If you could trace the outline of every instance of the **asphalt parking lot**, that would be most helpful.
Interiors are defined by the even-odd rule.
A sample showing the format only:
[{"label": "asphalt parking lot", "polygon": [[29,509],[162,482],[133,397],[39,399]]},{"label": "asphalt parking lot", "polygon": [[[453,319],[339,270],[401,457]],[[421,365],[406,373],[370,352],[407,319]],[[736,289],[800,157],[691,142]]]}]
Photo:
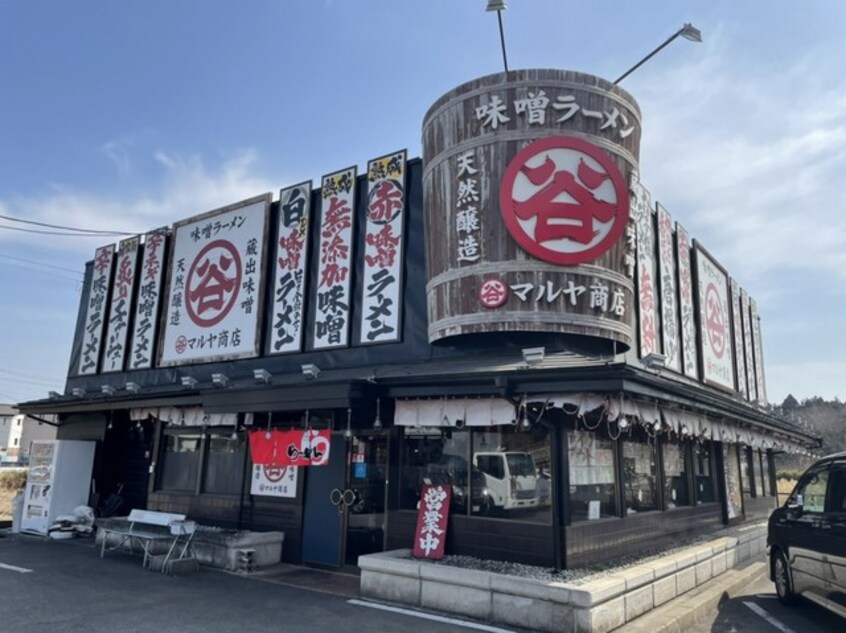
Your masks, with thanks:
[{"label": "asphalt parking lot", "polygon": [[[0,542],[0,632],[41,633],[84,632],[159,633],[260,632],[365,631],[371,632],[406,631],[447,632],[468,631],[466,627],[452,621],[425,620],[402,613],[372,608],[350,600],[350,596],[308,590],[250,577],[204,568],[187,576],[169,576],[143,569],[140,556],[109,552],[103,560],[91,540],[54,541],[36,537],[7,534]],[[504,631],[493,627],[475,624],[476,630]]]}]

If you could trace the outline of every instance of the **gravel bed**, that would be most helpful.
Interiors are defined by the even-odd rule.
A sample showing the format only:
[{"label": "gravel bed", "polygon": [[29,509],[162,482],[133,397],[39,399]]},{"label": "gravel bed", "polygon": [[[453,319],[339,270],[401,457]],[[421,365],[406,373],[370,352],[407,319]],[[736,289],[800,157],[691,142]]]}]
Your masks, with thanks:
[{"label": "gravel bed", "polygon": [[674,542],[672,546],[642,550],[634,554],[618,557],[608,563],[592,565],[588,567],[564,570],[560,570],[517,563],[483,559],[460,555],[449,555],[438,561],[418,561],[424,563],[456,567],[466,569],[498,573],[546,582],[555,582],[579,585],[599,577],[611,575],[625,568],[655,560],[672,554],[694,545],[731,535],[732,531],[723,531]]}]

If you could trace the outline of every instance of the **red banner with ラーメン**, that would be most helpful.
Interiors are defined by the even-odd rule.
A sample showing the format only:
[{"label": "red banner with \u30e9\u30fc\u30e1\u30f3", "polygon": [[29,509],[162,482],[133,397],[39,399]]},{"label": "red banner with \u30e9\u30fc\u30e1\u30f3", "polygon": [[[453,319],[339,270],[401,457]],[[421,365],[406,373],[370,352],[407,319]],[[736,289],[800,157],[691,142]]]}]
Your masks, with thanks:
[{"label": "red banner with \u30e9\u30fc\u30e1\u30f3", "polygon": [[329,430],[316,430],[310,429],[305,431],[281,431],[277,430],[267,431],[258,430],[250,432],[249,437],[252,464],[281,467],[286,466],[320,466],[328,464],[330,449],[331,435]]}]

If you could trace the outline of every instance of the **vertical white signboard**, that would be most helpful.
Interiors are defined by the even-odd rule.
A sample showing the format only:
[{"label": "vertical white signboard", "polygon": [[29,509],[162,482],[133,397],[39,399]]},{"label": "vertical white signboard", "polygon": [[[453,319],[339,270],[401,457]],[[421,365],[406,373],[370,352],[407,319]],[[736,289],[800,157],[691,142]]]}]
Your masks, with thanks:
[{"label": "vertical white signboard", "polygon": [[671,214],[661,205],[657,203],[658,247],[660,282],[661,310],[661,324],[663,352],[667,359],[667,367],[678,372],[682,371],[680,347],[676,276],[676,269],[673,240],[673,224]]},{"label": "vertical white signboard", "polygon": [[678,258],[679,298],[681,323],[680,324],[683,375],[699,379],[698,354],[696,336],[696,322],[693,298],[693,286],[689,236],[687,232],[680,224],[676,223],[676,243]]},{"label": "vertical white signboard", "polygon": [[105,346],[103,353],[102,372],[123,371],[127,354],[130,316],[133,306],[133,301],[140,248],[140,237],[137,236],[120,241],[116,261],[116,268],[113,280]]},{"label": "vertical white signboard", "polygon": [[741,288],[741,312],[743,331],[745,358],[745,364],[747,371],[747,390],[749,401],[756,401],[758,397],[756,376],[755,373],[754,350],[752,342],[752,328],[750,314],[749,297],[746,291]]},{"label": "vertical white signboard", "polygon": [[757,402],[762,405],[766,405],[767,402],[763,360],[761,327],[756,302],[750,298],[750,313],[752,337],[754,352],[754,361],[756,381]]},{"label": "vertical white signboard", "polygon": [[735,365],[737,373],[737,389],[744,398],[748,398],[747,380],[746,371],[745,354],[743,342],[743,334],[740,292],[739,284],[732,278],[730,281],[732,309],[733,336],[735,359]]},{"label": "vertical white signboard", "polygon": [[400,337],[401,299],[405,206],[405,189],[406,151],[402,151],[373,160],[368,163],[367,219],[364,240],[364,260],[360,325],[360,344],[397,341]]},{"label": "vertical white signboard", "polygon": [[312,346],[314,350],[347,347],[349,340],[350,298],[351,273],[353,257],[352,240],[357,168],[352,167],[323,177],[321,191],[321,214],[319,264],[318,269],[314,328]]},{"label": "vertical white signboard", "polygon": [[640,183],[636,174],[633,174],[631,183],[630,214],[635,220],[637,252],[637,275],[640,358],[660,350],[657,335],[659,323],[655,265],[655,238],[653,208],[650,193]]},{"label": "vertical white signboard", "polygon": [[300,351],[302,346],[305,297],[306,270],[308,258],[309,230],[311,226],[311,181],[281,190],[276,237],[275,254],[272,265],[273,279],[272,304],[267,353],[274,354]]},{"label": "vertical white signboard", "polygon": [[734,391],[734,373],[729,301],[728,275],[694,240],[694,246],[698,291],[698,319],[700,326],[700,351],[702,356],[703,380],[707,383]]},{"label": "vertical white signboard", "polygon": [[151,368],[152,366],[159,321],[158,315],[161,302],[168,232],[168,229],[163,228],[147,233],[145,236],[138,295],[136,306],[128,370]]},{"label": "vertical white signboard", "polygon": [[164,327],[160,349],[160,367],[258,356],[259,347],[262,301],[264,251],[271,193],[267,193],[175,224],[172,241],[172,255],[169,270]]},{"label": "vertical white signboard", "polygon": [[108,305],[107,303],[115,249],[114,243],[97,249],[95,253],[91,283],[85,314],[84,329],[78,375],[97,374]]}]

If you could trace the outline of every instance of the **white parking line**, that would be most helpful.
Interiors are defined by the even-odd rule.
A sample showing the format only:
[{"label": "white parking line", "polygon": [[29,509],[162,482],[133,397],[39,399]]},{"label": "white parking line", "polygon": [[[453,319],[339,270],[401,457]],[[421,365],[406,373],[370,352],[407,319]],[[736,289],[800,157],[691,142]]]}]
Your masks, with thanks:
[{"label": "white parking line", "polygon": [[451,624],[462,627],[483,631],[490,633],[514,633],[513,631],[488,625],[461,620],[418,611],[355,599],[351,599],[347,602],[354,605],[368,607],[401,614],[444,623]]},{"label": "white parking line", "polygon": [[21,573],[29,573],[33,572],[33,570],[17,566],[0,563],[0,569],[5,569]]},{"label": "white parking line", "polygon": [[786,625],[785,625],[771,615],[765,610],[755,603],[744,601],[743,604],[770,624],[784,633],[795,633],[795,631]]}]

